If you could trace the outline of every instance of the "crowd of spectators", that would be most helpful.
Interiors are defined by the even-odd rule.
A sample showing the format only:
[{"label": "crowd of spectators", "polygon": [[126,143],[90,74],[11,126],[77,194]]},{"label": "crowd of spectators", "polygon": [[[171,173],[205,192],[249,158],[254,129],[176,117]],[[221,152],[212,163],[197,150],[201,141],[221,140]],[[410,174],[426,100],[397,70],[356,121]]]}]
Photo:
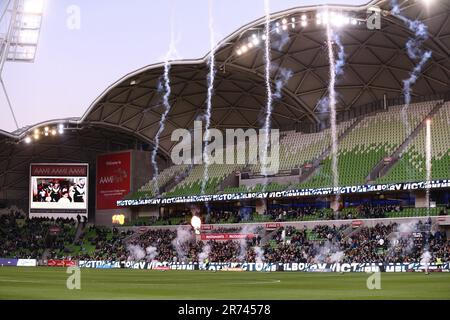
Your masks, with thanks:
[{"label": "crowd of spectators", "polygon": [[[75,242],[74,237],[77,224],[75,220],[65,219],[49,219],[41,218],[29,219],[17,212],[0,215],[0,257],[11,258],[41,258],[44,249],[50,249],[50,258],[58,258],[84,260],[110,260],[121,261],[135,259],[130,248],[139,248],[145,253],[136,260],[180,261],[189,262],[201,260],[206,254],[212,262],[254,262],[258,261],[273,262],[404,262],[420,261],[422,254],[428,250],[434,260],[437,256],[446,261],[450,260],[450,244],[444,232],[431,222],[431,217],[423,222],[396,224],[377,224],[372,227],[353,227],[349,224],[337,226],[332,224],[317,225],[311,229],[288,226],[269,231],[261,226],[244,225],[237,227],[223,227],[201,231],[208,233],[231,233],[254,234],[252,238],[238,240],[216,241],[201,241],[194,233],[191,227],[184,227],[183,231],[172,228],[151,229],[136,231],[120,231],[116,228],[111,229],[92,225],[83,230]],[[396,208],[375,208],[361,207],[361,211],[370,214],[379,214],[384,210],[396,210]]]},{"label": "crowd of spectators", "polygon": [[23,214],[17,211],[10,211],[12,212],[0,215],[0,257],[5,258],[22,258],[37,259],[41,258],[45,249],[54,250],[58,250],[64,248],[65,243],[73,240],[74,232],[76,227],[76,223],[74,219],[54,218],[37,218],[29,219]]}]

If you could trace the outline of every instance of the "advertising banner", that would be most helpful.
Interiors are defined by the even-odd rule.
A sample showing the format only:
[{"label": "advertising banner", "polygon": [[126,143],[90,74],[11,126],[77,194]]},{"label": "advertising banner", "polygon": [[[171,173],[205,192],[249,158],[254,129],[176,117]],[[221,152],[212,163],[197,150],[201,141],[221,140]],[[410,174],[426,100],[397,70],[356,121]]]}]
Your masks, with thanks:
[{"label": "advertising banner", "polygon": [[100,155],[97,158],[96,194],[96,205],[98,210],[107,209],[117,209],[117,201],[121,199],[129,193],[131,189],[131,151],[115,153],[110,154]]},{"label": "advertising banner", "polygon": [[219,241],[223,240],[223,241],[227,240],[252,239],[254,236],[254,234],[239,234],[235,233],[219,234],[207,234],[203,233],[202,235],[201,233],[201,240],[219,240]]},{"label": "advertising banner", "polygon": [[76,261],[70,260],[48,260],[47,262],[47,266],[56,267],[63,267],[76,266]]},{"label": "advertising banner", "polygon": [[164,270],[203,270],[226,271],[268,272],[273,272],[277,271],[288,272],[386,272],[422,272],[427,269],[430,272],[450,272],[450,263],[447,262],[440,266],[433,263],[426,265],[418,263],[299,263],[295,262],[287,263],[248,263],[250,262],[238,263],[227,262],[219,263],[209,263],[207,267],[204,263],[191,262],[189,263],[161,262],[157,261],[147,262],[119,261],[79,261],[79,267],[86,268],[120,268],[141,269]]},{"label": "advertising banner", "polygon": [[37,266],[37,260],[35,259],[18,259],[17,266],[28,267],[33,267]]},{"label": "advertising banner", "polygon": [[18,259],[11,259],[5,258],[7,259],[1,258],[0,259],[0,266],[17,266]]},{"label": "advertising banner", "polygon": [[450,180],[434,180],[429,182],[425,181],[417,182],[381,184],[371,185],[373,184],[351,186],[298,189],[287,190],[283,191],[259,192],[247,192],[218,194],[183,196],[163,198],[125,200],[117,200],[117,206],[122,207],[150,205],[172,204],[183,203],[210,202],[233,201],[263,199],[272,199],[293,198],[313,196],[331,195],[339,193],[343,195],[348,194],[352,194],[376,192],[392,192],[447,188],[450,188]]}]

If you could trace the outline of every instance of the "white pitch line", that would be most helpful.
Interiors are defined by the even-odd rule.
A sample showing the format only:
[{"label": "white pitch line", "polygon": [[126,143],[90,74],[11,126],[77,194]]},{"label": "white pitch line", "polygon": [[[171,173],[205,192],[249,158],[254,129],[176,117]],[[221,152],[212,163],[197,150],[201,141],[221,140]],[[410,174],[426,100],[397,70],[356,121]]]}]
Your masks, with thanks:
[{"label": "white pitch line", "polygon": [[7,279],[0,279],[0,282],[7,282],[24,283],[43,283],[43,281],[24,280]]}]

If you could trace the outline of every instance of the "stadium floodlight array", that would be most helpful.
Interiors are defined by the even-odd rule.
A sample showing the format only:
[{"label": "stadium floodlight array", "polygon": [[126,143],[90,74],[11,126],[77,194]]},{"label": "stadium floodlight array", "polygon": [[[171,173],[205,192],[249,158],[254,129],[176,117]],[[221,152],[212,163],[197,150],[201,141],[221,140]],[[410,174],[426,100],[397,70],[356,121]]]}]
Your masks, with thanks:
[{"label": "stadium floodlight array", "polygon": [[44,9],[44,0],[14,0],[10,10],[11,14],[10,25],[10,29],[6,39],[7,51],[5,54],[5,60],[8,61],[33,62],[35,58],[42,21],[42,17]]},{"label": "stadium floodlight array", "polygon": [[64,125],[62,124],[58,124],[58,126],[54,127],[44,126],[46,127],[40,128],[35,128],[32,133],[26,136],[23,140],[25,143],[30,144],[33,140],[34,139],[35,141],[39,140],[41,136],[46,136],[44,137],[52,136],[56,136],[57,134],[62,135],[64,132]]},{"label": "stadium floodlight array", "polygon": [[[274,22],[269,33],[281,34],[283,32],[289,32],[289,30],[297,30],[306,28],[310,25],[314,24],[317,26],[324,26],[330,24],[336,27],[349,26],[356,26],[364,22],[365,20],[346,13],[333,11],[324,11],[322,12],[317,12],[315,15],[311,13],[303,13],[297,16],[284,17]],[[250,50],[257,47],[261,42],[266,40],[266,37],[262,29],[260,32],[253,33],[237,46],[235,53],[239,56],[246,53]]]}]

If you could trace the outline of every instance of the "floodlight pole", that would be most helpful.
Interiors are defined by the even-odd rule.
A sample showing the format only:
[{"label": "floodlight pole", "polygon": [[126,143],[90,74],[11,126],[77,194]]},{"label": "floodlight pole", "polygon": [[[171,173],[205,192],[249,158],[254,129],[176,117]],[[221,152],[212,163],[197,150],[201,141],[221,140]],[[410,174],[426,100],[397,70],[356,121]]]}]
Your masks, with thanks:
[{"label": "floodlight pole", "polygon": [[[8,104],[10,110],[17,129],[19,129],[19,126],[13,110],[12,104],[2,77],[3,68],[7,58],[13,32],[14,26],[16,19],[19,6],[19,0],[14,0],[11,13],[11,18],[9,23],[8,30],[2,43],[0,55],[0,82]],[[10,4],[12,0],[9,0],[6,6],[5,11],[2,15],[0,22],[4,18]]]},{"label": "floodlight pole", "polygon": [[[7,35],[6,33],[5,39],[3,39],[2,47],[0,55],[1,58],[0,63],[0,78],[1,78],[4,65],[7,58],[13,32],[14,26],[16,22],[17,12],[18,14],[19,2],[20,0],[13,0],[14,2],[12,7],[11,16],[8,28]],[[5,13],[8,9],[8,6],[11,1],[12,0],[10,0],[5,10]]]}]

